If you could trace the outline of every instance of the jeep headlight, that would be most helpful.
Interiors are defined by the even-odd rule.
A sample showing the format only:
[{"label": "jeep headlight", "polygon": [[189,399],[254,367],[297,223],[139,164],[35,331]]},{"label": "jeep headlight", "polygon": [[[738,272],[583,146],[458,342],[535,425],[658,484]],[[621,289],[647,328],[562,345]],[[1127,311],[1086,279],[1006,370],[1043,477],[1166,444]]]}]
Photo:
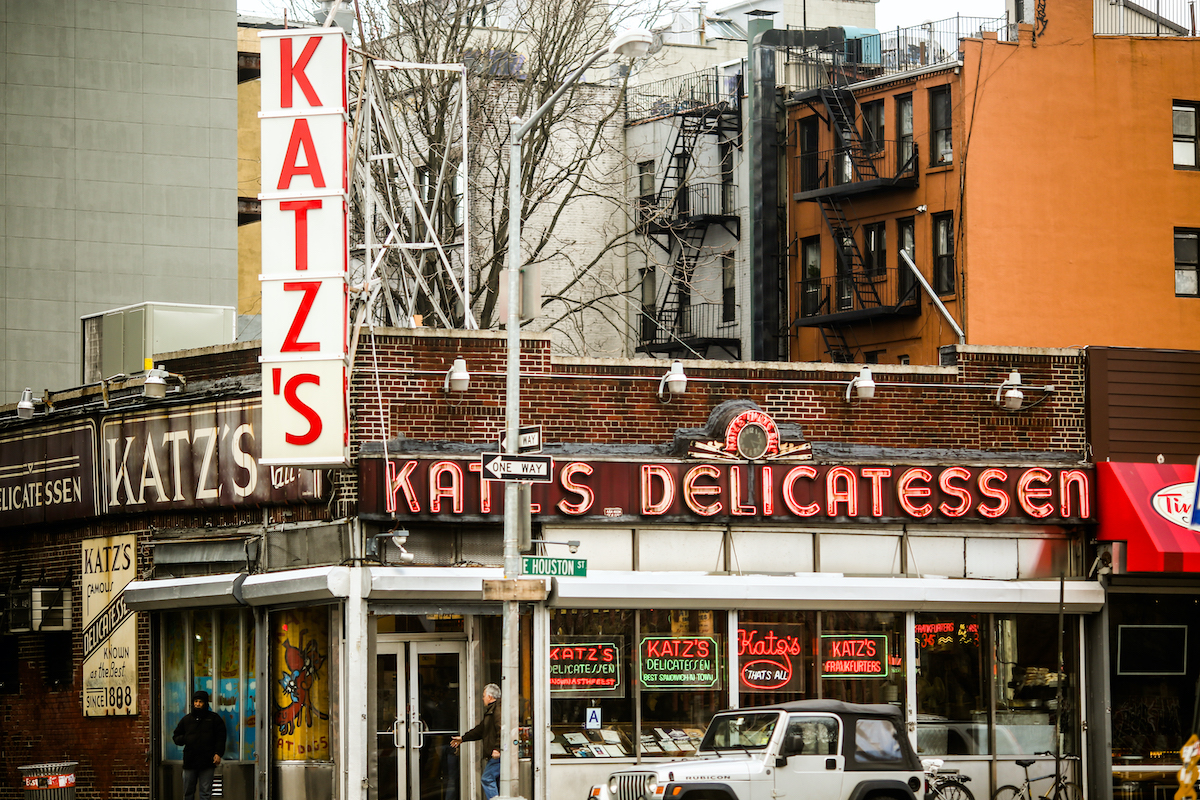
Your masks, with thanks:
[{"label": "jeep headlight", "polygon": [[617,776],[613,774],[608,780],[607,786],[610,794],[616,796],[618,792],[619,784]]},{"label": "jeep headlight", "polygon": [[648,776],[645,785],[645,796],[646,800],[653,800],[656,795],[658,787],[658,777],[655,773]]}]

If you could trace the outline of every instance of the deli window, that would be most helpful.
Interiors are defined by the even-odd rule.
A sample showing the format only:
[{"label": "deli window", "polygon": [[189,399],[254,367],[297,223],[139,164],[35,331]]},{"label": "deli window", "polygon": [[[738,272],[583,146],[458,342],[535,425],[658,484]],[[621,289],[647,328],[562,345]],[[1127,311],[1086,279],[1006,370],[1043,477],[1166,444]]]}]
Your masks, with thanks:
[{"label": "deli window", "polygon": [[597,610],[556,609],[551,616],[550,661],[551,723],[553,738],[549,746],[552,758],[603,758],[680,757],[694,754],[712,715],[729,704],[726,663],[727,614],[706,610]]}]

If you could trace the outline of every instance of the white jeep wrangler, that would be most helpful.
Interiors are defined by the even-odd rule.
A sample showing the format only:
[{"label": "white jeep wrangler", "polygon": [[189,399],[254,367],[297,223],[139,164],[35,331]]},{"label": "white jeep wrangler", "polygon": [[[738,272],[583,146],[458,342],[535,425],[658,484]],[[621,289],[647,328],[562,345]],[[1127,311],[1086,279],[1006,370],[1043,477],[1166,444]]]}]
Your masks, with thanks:
[{"label": "white jeep wrangler", "polygon": [[925,774],[905,732],[900,709],[889,705],[859,705],[830,700],[804,700],[789,703],[721,712],[713,717],[695,757],[625,769],[613,773],[606,783],[592,787],[588,800],[886,800],[922,800]]}]

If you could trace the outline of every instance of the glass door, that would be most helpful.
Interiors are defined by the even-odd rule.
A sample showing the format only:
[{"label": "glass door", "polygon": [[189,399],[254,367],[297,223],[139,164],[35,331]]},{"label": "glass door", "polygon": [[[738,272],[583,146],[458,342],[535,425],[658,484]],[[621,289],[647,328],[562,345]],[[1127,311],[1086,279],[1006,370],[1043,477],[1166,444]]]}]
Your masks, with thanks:
[{"label": "glass door", "polygon": [[376,668],[376,799],[385,800],[459,800],[465,764],[450,746],[450,738],[462,731],[464,722],[465,641],[379,641]]}]

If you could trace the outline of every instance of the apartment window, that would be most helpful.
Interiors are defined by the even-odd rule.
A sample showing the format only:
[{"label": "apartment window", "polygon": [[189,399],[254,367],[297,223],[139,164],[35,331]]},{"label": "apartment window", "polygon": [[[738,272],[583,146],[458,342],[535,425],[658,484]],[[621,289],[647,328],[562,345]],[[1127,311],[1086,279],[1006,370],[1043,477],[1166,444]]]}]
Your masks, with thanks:
[{"label": "apartment window", "polygon": [[885,350],[864,351],[864,363],[869,364],[877,364],[881,363],[880,359],[887,354]]},{"label": "apartment window", "polygon": [[950,86],[943,86],[930,90],[929,94],[930,104],[930,126],[933,149],[931,156],[931,164],[935,166],[949,164],[953,162],[952,145],[952,123]]},{"label": "apartment window", "polygon": [[652,341],[656,338],[657,324],[656,312],[657,290],[656,271],[652,268],[640,269],[641,309],[641,337],[643,341]]},{"label": "apartment window", "polygon": [[655,195],[655,187],[654,183],[655,173],[655,162],[651,160],[639,162],[637,166],[638,180],[638,196],[644,199],[648,197],[651,198]]},{"label": "apartment window", "polygon": [[732,214],[735,208],[734,177],[734,158],[735,146],[732,141],[722,141],[719,145],[721,189],[721,214]]},{"label": "apartment window", "polygon": [[913,154],[913,103],[911,94],[898,95],[895,100],[896,108],[896,118],[898,149],[898,166],[902,166],[908,163]]},{"label": "apartment window", "polygon": [[1194,169],[1198,167],[1197,109],[1199,105],[1190,103],[1176,102],[1173,107],[1173,142],[1174,164],[1176,168],[1189,168]]},{"label": "apartment window", "polygon": [[1193,229],[1175,229],[1175,296],[1195,297],[1200,295],[1200,280],[1198,280],[1198,239],[1200,231]]},{"label": "apartment window", "polygon": [[934,249],[934,289],[939,294],[951,294],[955,292],[954,235],[954,226],[953,213],[933,215]]},{"label": "apartment window", "polygon": [[722,257],[722,322],[736,322],[736,309],[735,261],[733,253],[725,253]]},{"label": "apartment window", "polygon": [[[899,247],[905,251],[914,264],[916,263],[915,234],[915,218],[910,217],[897,220],[897,234]],[[901,261],[898,265],[898,300],[905,300],[914,287],[915,279],[909,266]]]},{"label": "apartment window", "polygon": [[802,254],[801,297],[801,315],[806,317],[816,315],[820,306],[821,274],[821,241],[819,236],[804,239],[801,246]]},{"label": "apartment window", "polygon": [[855,252],[856,246],[852,229],[846,228],[841,228],[836,231],[835,240],[838,244],[838,253],[836,275],[838,306],[839,311],[852,309],[853,304],[853,273],[855,261]]},{"label": "apartment window", "polygon": [[800,154],[800,191],[812,191],[818,189],[820,184],[819,171],[819,134],[818,119],[814,116],[804,118],[797,124]]},{"label": "apartment window", "polygon": [[864,245],[863,250],[864,272],[869,275],[883,275],[886,270],[886,229],[884,221],[872,224],[864,225]]},{"label": "apartment window", "polygon": [[862,104],[862,111],[863,123],[862,138],[867,152],[876,153],[882,150],[884,137],[884,100],[877,100]]},{"label": "apartment window", "polygon": [[897,356],[897,363],[901,365],[910,365],[910,356],[906,354],[902,354]]}]

